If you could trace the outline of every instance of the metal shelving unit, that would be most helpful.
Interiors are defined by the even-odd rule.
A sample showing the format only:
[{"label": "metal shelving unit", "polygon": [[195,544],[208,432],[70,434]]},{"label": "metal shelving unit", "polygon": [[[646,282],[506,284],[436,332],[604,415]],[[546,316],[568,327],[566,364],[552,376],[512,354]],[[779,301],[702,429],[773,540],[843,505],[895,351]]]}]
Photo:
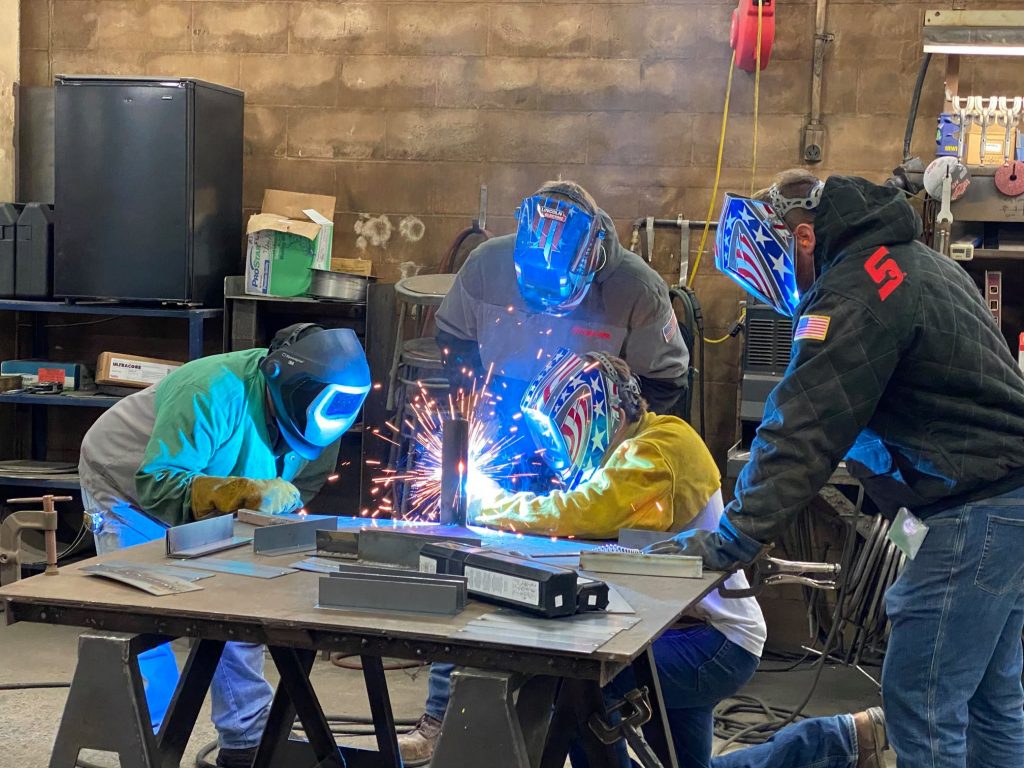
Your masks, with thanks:
[{"label": "metal shelving unit", "polygon": [[[187,324],[188,360],[197,359],[203,355],[205,323],[210,320],[219,320],[223,315],[222,308],[207,308],[131,305],[102,301],[93,301],[74,303],[9,299],[0,299],[0,312],[26,313],[32,315],[32,332],[31,357],[45,359],[48,355],[48,342],[44,319],[47,314],[71,314],[116,317],[160,318],[183,321]],[[45,461],[47,451],[47,407],[70,407],[104,409],[111,407],[120,401],[120,397],[96,394],[0,394],[0,405],[28,407],[30,411],[32,440],[31,461]],[[39,477],[5,474],[0,468],[0,486],[27,486],[43,489],[79,489],[77,475],[64,475],[49,477],[42,473]]]}]

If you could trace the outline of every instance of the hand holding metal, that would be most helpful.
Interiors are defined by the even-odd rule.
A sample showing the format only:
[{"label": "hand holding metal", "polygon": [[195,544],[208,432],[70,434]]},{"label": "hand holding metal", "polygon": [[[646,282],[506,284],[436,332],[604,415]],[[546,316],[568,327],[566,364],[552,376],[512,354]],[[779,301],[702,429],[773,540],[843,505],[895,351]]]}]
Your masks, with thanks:
[{"label": "hand holding metal", "polygon": [[21,510],[7,517],[0,526],[0,584],[6,584],[20,579],[20,557],[21,537],[24,530],[38,530],[43,531],[46,551],[46,575],[54,575],[58,574],[57,561],[56,532],[58,523],[55,502],[73,500],[70,496],[45,495],[41,497],[7,499],[7,504],[42,503],[43,510]]}]

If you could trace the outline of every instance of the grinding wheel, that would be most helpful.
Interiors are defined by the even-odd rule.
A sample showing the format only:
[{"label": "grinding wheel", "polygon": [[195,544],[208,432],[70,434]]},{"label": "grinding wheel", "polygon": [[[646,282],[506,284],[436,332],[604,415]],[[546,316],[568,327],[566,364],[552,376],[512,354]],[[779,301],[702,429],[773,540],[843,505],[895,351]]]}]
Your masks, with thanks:
[{"label": "grinding wheel", "polygon": [[943,156],[936,159],[929,164],[924,173],[923,184],[928,195],[936,199],[940,199],[942,195],[942,183],[944,178],[949,175],[951,182],[951,200],[955,201],[963,197],[971,183],[970,173],[967,168],[958,158],[950,156]]},{"label": "grinding wheel", "polygon": [[1024,194],[1024,162],[1017,161],[1006,164],[996,170],[994,176],[994,183],[999,192],[1009,197],[1016,197]]}]

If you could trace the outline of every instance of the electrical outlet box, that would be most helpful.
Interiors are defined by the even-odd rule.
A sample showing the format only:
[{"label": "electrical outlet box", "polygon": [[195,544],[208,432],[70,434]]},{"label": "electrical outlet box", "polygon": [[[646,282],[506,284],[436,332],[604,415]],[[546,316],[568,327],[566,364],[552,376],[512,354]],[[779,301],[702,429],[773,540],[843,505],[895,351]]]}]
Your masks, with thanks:
[{"label": "electrical outlet box", "polygon": [[810,124],[805,127],[803,137],[803,158],[805,162],[812,163],[822,162],[825,133],[823,126]]}]

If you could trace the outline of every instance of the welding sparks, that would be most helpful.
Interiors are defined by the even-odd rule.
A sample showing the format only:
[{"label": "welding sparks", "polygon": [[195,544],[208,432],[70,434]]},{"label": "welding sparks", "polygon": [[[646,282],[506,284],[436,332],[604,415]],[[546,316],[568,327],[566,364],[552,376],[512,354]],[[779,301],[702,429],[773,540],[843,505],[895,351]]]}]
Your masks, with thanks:
[{"label": "welding sparks", "polygon": [[[403,422],[420,450],[412,469],[377,476],[373,481],[379,488],[388,489],[401,482],[409,501],[399,516],[404,519],[437,520],[440,515],[442,432],[444,421],[460,415],[469,421],[469,464],[457,467],[460,474],[465,473],[470,484],[481,478],[495,479],[509,474],[520,457],[508,457],[509,449],[516,439],[514,427],[505,436],[499,437],[500,425],[486,415],[493,413],[494,399],[488,391],[493,365],[482,382],[475,382],[469,392],[460,391],[457,398],[451,396],[440,402],[432,398],[424,387],[410,404],[413,417]],[[380,507],[374,512],[397,513],[389,499],[381,501]]]}]

